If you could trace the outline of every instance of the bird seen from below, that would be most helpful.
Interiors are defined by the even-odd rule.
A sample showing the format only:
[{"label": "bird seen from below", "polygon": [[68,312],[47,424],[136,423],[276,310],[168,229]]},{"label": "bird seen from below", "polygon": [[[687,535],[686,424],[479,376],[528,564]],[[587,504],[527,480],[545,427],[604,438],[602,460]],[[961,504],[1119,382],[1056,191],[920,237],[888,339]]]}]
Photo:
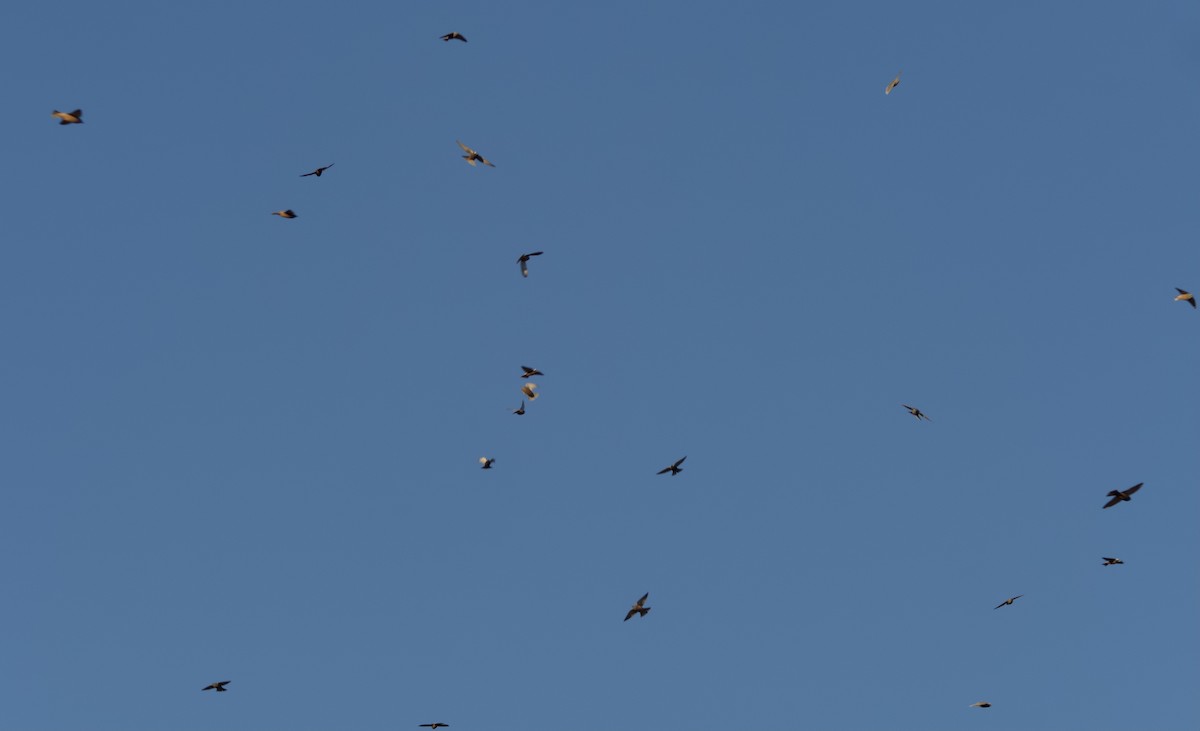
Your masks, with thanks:
[{"label": "bird seen from below", "polygon": [[528,277],[528,270],[527,263],[531,257],[542,255],[545,252],[539,251],[523,254],[522,254],[517,261],[520,266],[521,272],[523,277]]},{"label": "bird seen from below", "polygon": [[651,607],[644,606],[644,605],[648,598],[648,591],[629,609],[625,618],[623,621],[627,621],[636,614],[643,617],[650,611]]},{"label": "bird seen from below", "polygon": [[923,419],[928,421],[932,420],[917,408],[907,405],[902,404],[903,407],[908,410],[909,413],[918,419],[918,421]]},{"label": "bird seen from below", "polygon": [[537,399],[538,395],[535,391],[537,385],[531,382],[522,385],[521,392],[532,401]]},{"label": "bird seen from below", "polygon": [[433,729],[437,729],[443,727],[449,727],[449,724],[434,722],[436,723],[424,724],[420,724],[419,727],[424,727]]},{"label": "bird seen from below", "polygon": [[465,43],[469,41],[461,34],[457,32],[451,32],[440,37],[445,42],[452,40],[457,40],[461,41]]},{"label": "bird seen from below", "polygon": [[334,166],[334,164],[329,164],[331,165],[319,167],[313,171],[308,173],[302,174],[301,173],[300,177],[316,176],[319,177],[327,170]]},{"label": "bird seen from below", "polygon": [[971,704],[969,707],[976,708],[989,708],[993,705],[989,702],[982,701]]},{"label": "bird seen from below", "polygon": [[481,469],[491,469],[496,459],[492,458],[482,457],[478,459],[481,464]]},{"label": "bird seen from below", "polygon": [[1195,309],[1197,306],[1195,295],[1185,290],[1175,287],[1179,293],[1175,298],[1175,301],[1186,301]]},{"label": "bird seen from below", "polygon": [[225,686],[232,682],[227,680],[213,683],[203,688],[202,687],[202,691],[213,690],[220,692],[225,692],[228,690]]},{"label": "bird seen from below", "polygon": [[1017,595],[1007,599],[993,609],[997,609],[1004,606],[1012,605],[1015,601],[1024,595]]},{"label": "bird seen from below", "polygon": [[482,162],[483,164],[494,168],[496,166],[471,148],[461,142],[456,140],[457,144],[468,154],[462,156],[472,167],[476,166],[476,162]]},{"label": "bird seen from below", "polygon": [[513,414],[520,415],[525,415],[525,402],[523,399],[519,408],[512,411]]},{"label": "bird seen from below", "polygon": [[885,88],[885,95],[890,95],[891,92],[899,85],[902,72],[898,72],[895,78],[890,82],[889,82]]},{"label": "bird seen from below", "polygon": [[1131,500],[1131,496],[1135,493],[1142,487],[1144,483],[1139,483],[1123,491],[1113,490],[1106,494],[1112,498],[1102,507],[1105,509],[1109,508],[1121,502],[1126,502]]},{"label": "bird seen from below", "polygon": [[63,112],[56,110],[52,111],[52,116],[58,118],[60,125],[79,124],[83,124],[81,108],[70,112]]},{"label": "bird seen from below", "polygon": [[657,472],[656,475],[661,475],[669,472],[673,477],[684,470],[680,465],[688,458],[684,456],[669,466]]},{"label": "bird seen from below", "polygon": [[299,216],[291,209],[286,209],[280,211],[272,212],[271,216],[272,215],[276,215],[286,219],[293,219]]},{"label": "bird seen from below", "polygon": [[539,375],[544,375],[544,373],[537,369],[522,365],[521,367],[524,372],[520,377],[526,379],[532,376]]},{"label": "bird seen from below", "polygon": [[1124,564],[1124,561],[1118,558],[1108,557],[1103,557],[1103,566],[1107,566]]}]

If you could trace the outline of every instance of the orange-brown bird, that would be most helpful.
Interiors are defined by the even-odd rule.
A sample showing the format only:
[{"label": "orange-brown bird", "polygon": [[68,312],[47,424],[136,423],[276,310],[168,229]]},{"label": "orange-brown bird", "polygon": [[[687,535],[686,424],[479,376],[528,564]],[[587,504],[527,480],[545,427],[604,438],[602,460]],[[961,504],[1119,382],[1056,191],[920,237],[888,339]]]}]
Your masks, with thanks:
[{"label": "orange-brown bird", "polygon": [[622,621],[627,621],[636,614],[643,617],[652,609],[643,605],[648,598],[648,591],[630,608],[624,620]]},{"label": "orange-brown bird", "polygon": [[1194,309],[1197,308],[1196,298],[1193,294],[1182,289],[1175,287],[1180,294],[1174,298],[1177,301],[1187,301]]},{"label": "orange-brown bird", "polygon": [[530,383],[523,384],[520,390],[527,397],[532,401],[537,399],[539,395],[534,391],[537,387],[536,383],[528,382]]},{"label": "orange-brown bird", "polygon": [[271,215],[276,215],[286,219],[293,219],[297,217],[296,213],[290,209],[278,211],[272,213]]},{"label": "orange-brown bird", "polygon": [[57,118],[60,120],[59,125],[78,124],[83,123],[81,109],[77,109],[72,112],[63,112],[56,110],[52,111],[52,116]]},{"label": "orange-brown bird", "polygon": [[471,166],[475,166],[477,161],[491,167],[495,167],[495,165],[471,148],[461,142],[456,140],[457,144],[468,154],[462,156]]},{"label": "orange-brown bird", "polygon": [[889,82],[885,88],[885,95],[890,95],[891,92],[899,85],[902,72],[898,72],[897,76],[890,82]]}]

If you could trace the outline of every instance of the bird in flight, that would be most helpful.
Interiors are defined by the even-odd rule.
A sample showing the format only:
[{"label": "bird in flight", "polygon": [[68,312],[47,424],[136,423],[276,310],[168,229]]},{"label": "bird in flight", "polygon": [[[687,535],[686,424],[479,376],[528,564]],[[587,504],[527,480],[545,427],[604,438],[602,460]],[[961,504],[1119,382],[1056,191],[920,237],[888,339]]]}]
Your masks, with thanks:
[{"label": "bird in flight", "polygon": [[59,125],[78,124],[83,123],[81,109],[77,109],[72,112],[63,112],[56,110],[52,111],[52,116],[57,118],[60,120]]},{"label": "bird in flight", "polygon": [[1013,605],[1014,601],[1022,597],[1024,595],[1017,595],[1007,599],[1000,604],[993,609],[996,609],[1008,605]]},{"label": "bird in flight", "polygon": [[300,175],[300,177],[316,176],[319,177],[327,170],[334,166],[334,164],[329,164],[331,165],[318,167],[318,168],[311,172]]},{"label": "bird in flight", "polygon": [[477,161],[494,168],[496,166],[477,152],[456,139],[457,144],[468,154],[462,156],[471,166],[475,166]]},{"label": "bird in flight", "polygon": [[989,702],[982,701],[971,704],[969,707],[980,708],[989,708],[993,705]]},{"label": "bird in flight", "polygon": [[213,683],[203,688],[202,687],[202,691],[213,690],[220,692],[225,692],[228,690],[224,687],[232,681],[221,681],[219,682]]},{"label": "bird in flight", "polygon": [[520,266],[523,277],[528,277],[528,270],[527,263],[531,257],[542,255],[545,252],[539,251],[523,254],[522,254],[517,261]]},{"label": "bird in flight", "polygon": [[494,458],[481,457],[478,461],[482,464],[481,469],[492,469],[492,465],[494,464],[495,460]]},{"label": "bird in flight", "polygon": [[1136,492],[1142,487],[1144,483],[1139,483],[1123,491],[1113,490],[1106,494],[1112,498],[1102,507],[1106,509],[1115,505],[1123,501],[1131,501],[1130,496]]},{"label": "bird in flight", "polygon": [[521,390],[522,393],[531,400],[536,400],[538,395],[535,391],[537,384],[530,382],[522,385]]},{"label": "bird in flight", "polygon": [[926,415],[917,408],[907,405],[901,405],[908,410],[908,412],[919,420],[925,419],[923,420],[932,421]]},{"label": "bird in flight", "polygon": [[889,82],[885,88],[885,95],[889,95],[899,84],[901,75],[902,72],[898,72],[897,76],[890,82]]},{"label": "bird in flight", "polygon": [[519,408],[512,411],[513,414],[520,415],[525,415],[525,402],[523,399]]},{"label": "bird in flight", "polygon": [[461,41],[465,43],[469,41],[461,34],[457,32],[452,32],[442,36],[441,39],[445,42],[452,40],[457,40]]},{"label": "bird in flight", "polygon": [[422,724],[418,727],[425,727],[433,729],[437,729],[443,727],[449,727],[449,724],[437,722],[436,723],[426,724]]},{"label": "bird in flight", "polygon": [[683,470],[680,466],[687,457],[681,458],[669,466],[657,472],[656,474],[661,475],[670,472],[673,477]]},{"label": "bird in flight", "polygon": [[537,369],[522,365],[521,367],[524,372],[521,378],[528,378],[532,376],[539,375],[544,375],[544,373]]},{"label": "bird in flight", "polygon": [[651,607],[644,606],[644,604],[648,598],[648,591],[630,608],[624,620],[622,621],[627,621],[636,614],[643,617],[650,611]]},{"label": "bird in flight", "polygon": [[1174,298],[1177,301],[1187,301],[1194,309],[1197,308],[1195,295],[1182,289],[1175,287],[1180,294]]},{"label": "bird in flight", "polygon": [[1102,557],[1104,562],[1102,565],[1105,566],[1116,565],[1125,563],[1124,561],[1118,558],[1106,557]]},{"label": "bird in flight", "polygon": [[272,213],[271,215],[276,215],[286,219],[293,219],[297,217],[296,213],[290,209],[278,211]]}]

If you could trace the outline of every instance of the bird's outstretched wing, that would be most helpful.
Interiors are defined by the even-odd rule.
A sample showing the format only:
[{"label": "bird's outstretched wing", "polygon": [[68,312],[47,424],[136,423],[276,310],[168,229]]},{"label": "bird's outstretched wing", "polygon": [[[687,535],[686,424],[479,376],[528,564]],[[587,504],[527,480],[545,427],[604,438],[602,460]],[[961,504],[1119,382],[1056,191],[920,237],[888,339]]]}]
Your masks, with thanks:
[{"label": "bird's outstretched wing", "polygon": [[674,463],[673,467],[677,468],[688,458],[685,456]]},{"label": "bird's outstretched wing", "polygon": [[657,472],[656,474],[661,475],[671,471],[672,467],[667,467]]},{"label": "bird's outstretched wing", "polygon": [[647,599],[648,599],[648,592],[642,596],[636,603],[637,607],[642,607]]},{"label": "bird's outstretched wing", "polygon": [[628,621],[633,615],[637,613],[637,609],[630,609],[627,613],[627,614],[623,621]]},{"label": "bird's outstretched wing", "polygon": [[470,155],[476,155],[477,153],[472,149],[467,146],[460,141],[456,140],[457,143],[463,151],[467,152]]},{"label": "bird's outstretched wing", "polygon": [[1124,491],[1123,491],[1126,496],[1131,495],[1140,490],[1144,483],[1139,483],[1135,485]]},{"label": "bird's outstretched wing", "polygon": [[1115,505],[1121,501],[1121,499],[1118,495],[1107,502],[1103,507],[1105,509],[1109,508]]}]

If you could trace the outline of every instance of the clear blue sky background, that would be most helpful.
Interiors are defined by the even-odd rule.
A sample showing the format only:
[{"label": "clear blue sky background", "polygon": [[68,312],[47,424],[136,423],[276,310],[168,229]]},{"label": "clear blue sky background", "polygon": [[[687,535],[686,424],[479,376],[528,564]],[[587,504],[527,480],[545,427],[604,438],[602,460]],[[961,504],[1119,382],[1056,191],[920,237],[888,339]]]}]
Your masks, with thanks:
[{"label": "clear blue sky background", "polygon": [[[5,89],[0,315],[3,336],[0,729],[18,731],[411,729],[433,720],[471,729],[1196,729],[1200,628],[1197,385],[1200,314],[1174,298],[1174,286],[1199,291],[1200,6],[1193,2],[1008,3],[422,2],[100,2],[10,3],[0,27]],[[544,369],[540,399],[516,418],[522,363]],[[1146,482],[1133,502],[1102,511],[1106,491]],[[455,138],[495,161],[495,170],[464,165]],[[623,624],[627,606],[648,590],[652,613]],[[79,107],[86,124],[60,128],[49,112]],[[514,259],[544,249],[523,280]],[[919,405],[934,421],[917,423],[900,403]],[[206,683],[229,679],[230,693],[200,693]],[[654,473],[688,454],[681,476]],[[297,176],[335,162],[323,178]]]}]

